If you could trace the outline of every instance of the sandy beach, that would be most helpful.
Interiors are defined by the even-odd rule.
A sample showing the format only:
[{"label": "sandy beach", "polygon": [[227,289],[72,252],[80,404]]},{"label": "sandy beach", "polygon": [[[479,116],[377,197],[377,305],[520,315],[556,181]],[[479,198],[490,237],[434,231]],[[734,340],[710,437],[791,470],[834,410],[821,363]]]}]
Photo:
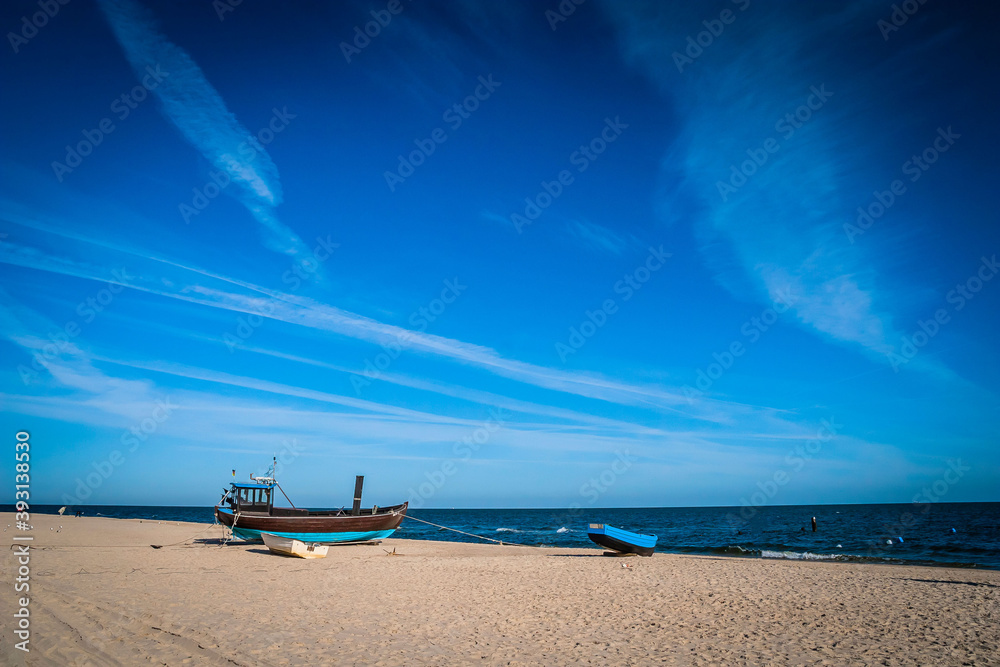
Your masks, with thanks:
[{"label": "sandy beach", "polygon": [[[338,546],[322,561],[273,556],[260,544],[219,545],[222,528],[203,524],[35,515],[30,558],[30,654],[15,650],[12,617],[21,594],[13,592],[18,561],[12,554],[4,560],[0,601],[5,630],[0,638],[0,663],[37,665],[518,665],[605,664],[760,665],[764,664],[895,665],[1000,665],[1000,571],[686,556],[658,554],[651,558],[608,558],[598,549],[550,549],[388,539],[380,546]],[[13,514],[4,514],[0,526],[14,523]],[[12,545],[13,526],[3,534]]]}]

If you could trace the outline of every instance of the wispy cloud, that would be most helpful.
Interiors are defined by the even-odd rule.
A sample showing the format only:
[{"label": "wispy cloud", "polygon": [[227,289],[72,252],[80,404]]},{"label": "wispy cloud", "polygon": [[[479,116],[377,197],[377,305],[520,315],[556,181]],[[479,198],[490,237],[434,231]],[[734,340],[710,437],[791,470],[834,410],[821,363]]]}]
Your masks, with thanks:
[{"label": "wispy cloud", "polygon": [[513,228],[513,224],[510,219],[510,218],[495,212],[487,210],[483,210],[480,214],[482,218],[491,222],[499,224],[504,226]]},{"label": "wispy cloud", "polygon": [[[585,425],[589,428],[610,428],[650,435],[664,435],[664,431],[642,425],[597,416],[573,410],[526,401],[468,386],[461,386],[390,372],[382,372],[377,380],[402,387],[434,393],[461,401],[474,403],[484,406],[498,407],[513,412],[539,415],[569,423]],[[363,369],[351,368],[276,350],[254,346],[244,346],[243,351],[348,374],[363,375]]]},{"label": "wispy cloud", "polygon": [[[311,330],[332,333],[376,345],[404,339],[413,353],[451,361],[500,377],[558,393],[714,423],[730,423],[736,415],[756,412],[759,408],[704,397],[692,402],[677,388],[620,381],[597,373],[550,368],[506,357],[490,347],[411,330],[348,311],[301,295],[286,293],[151,255],[147,250],[112,247],[97,239],[96,246],[115,253],[116,261],[128,263],[137,275],[128,285],[128,289],[178,300],[182,302],[249,315],[261,313],[261,303],[267,302],[269,319]],[[48,254],[30,246],[7,242],[0,246],[0,262],[102,282],[108,281],[107,271],[86,262]],[[46,234],[58,234],[58,228],[46,225]],[[73,239],[85,242],[85,238],[74,232]]]},{"label": "wispy cloud", "polygon": [[587,221],[572,220],[565,223],[570,234],[586,247],[602,252],[620,256],[629,249],[642,249],[642,243],[633,235],[627,232],[620,234],[598,224]]},{"label": "wispy cloud", "polygon": [[[51,377],[48,388],[58,395],[67,389],[78,391],[78,402],[86,405],[98,400],[108,406],[107,412],[129,418],[136,418],[148,410],[148,403],[154,399],[152,383],[147,381],[110,377],[95,368],[83,350],[66,337],[58,342],[43,337],[38,333],[58,330],[54,324],[31,309],[18,305],[7,291],[0,287],[0,338],[6,339],[33,355],[33,360],[26,359],[20,371],[25,370],[40,378],[46,373]],[[45,373],[38,372],[40,366]]]},{"label": "wispy cloud", "polygon": [[[16,395],[0,395],[9,409],[21,413],[103,428],[123,429],[146,416],[154,402],[165,397],[178,412],[181,430],[195,432],[212,444],[266,444],[259,431],[294,432],[320,444],[332,428],[338,435],[339,448],[364,444],[366,456],[383,457],[392,447],[418,445],[435,447],[454,442],[481,425],[481,418],[430,412],[242,375],[170,361],[144,361],[86,350],[70,342],[61,343],[58,352],[51,352],[52,342],[32,332],[54,330],[54,324],[28,308],[16,305],[10,294],[0,289],[0,335],[26,351],[44,354],[46,375],[35,389]],[[739,451],[748,439],[772,442],[804,437],[804,426],[762,415],[755,434],[708,425],[697,428],[653,428],[530,403],[475,390],[468,397],[448,387],[415,379],[395,378],[397,384],[503,409],[506,435],[497,439],[506,447],[535,452],[541,451],[598,453],[626,445],[653,458],[663,457],[676,448]],[[143,371],[144,379],[127,379],[136,370]],[[524,419],[527,414],[537,414],[552,420]]]},{"label": "wispy cloud", "polygon": [[[682,125],[676,141],[665,149],[664,170],[673,186],[664,189],[658,207],[673,222],[683,210],[694,222],[707,262],[721,284],[740,298],[765,301],[790,292],[796,296],[791,309],[804,325],[838,342],[855,344],[879,356],[886,353],[897,338],[876,271],[871,269],[877,258],[839,243],[841,225],[855,204],[852,199],[882,177],[872,166],[867,147],[879,140],[873,128],[856,120],[878,78],[855,77],[849,85],[828,68],[840,58],[833,52],[860,30],[872,27],[864,16],[872,10],[853,6],[822,13],[751,5],[681,74],[672,53],[685,51],[687,33],[701,30],[699,8],[654,9],[638,4],[607,3],[606,10],[617,25],[624,59],[648,76],[677,106]],[[728,184],[734,166],[748,160],[748,150],[759,150],[770,137],[781,147],[764,155],[767,164],[750,165],[751,176],[736,178],[736,187],[720,196],[719,182]],[[831,96],[809,112],[807,121],[777,125],[804,104],[815,89],[832,80],[840,82],[827,87]]]},{"label": "wispy cloud", "polygon": [[[452,445],[480,426],[487,407],[504,409],[505,424],[475,465],[491,461],[524,462],[571,455],[576,464],[624,447],[637,457],[676,465],[679,459],[711,470],[720,461],[755,461],[763,448],[782,452],[814,431],[800,414],[704,397],[678,410],[684,398],[668,387],[634,384],[592,374],[551,369],[504,357],[491,348],[410,331],[294,295],[278,292],[123,246],[90,245],[85,237],[74,231],[75,253],[87,257],[88,247],[102,250],[138,269],[129,289],[175,300],[192,315],[200,310],[253,313],[257,299],[268,298],[275,306],[271,317],[288,325],[280,337],[293,346],[312,330],[373,344],[409,335],[413,351],[433,360],[459,363],[487,374],[466,374],[468,386],[389,371],[380,377],[391,389],[363,399],[335,392],[331,375],[357,373],[349,367],[308,358],[308,354],[254,347],[240,353],[266,355],[284,364],[241,363],[236,374],[223,358],[215,368],[188,363],[189,344],[163,347],[186,352],[148,360],[147,353],[68,345],[49,359],[41,383],[15,396],[0,396],[11,411],[95,428],[113,447],[121,433],[146,415],[156,398],[167,396],[180,407],[156,441],[156,447],[192,447],[198,451],[250,455],[268,454],[287,434],[294,434],[308,457],[354,457],[368,461],[452,457]],[[0,291],[0,329],[5,337],[28,352],[39,351],[51,342],[44,335],[57,327],[16,302],[14,294]],[[18,233],[18,243],[0,245],[0,262],[101,282],[107,279],[103,269],[21,246],[26,235]],[[533,392],[533,400],[495,390],[497,376],[554,392]],[[186,336],[211,343],[203,328],[190,332],[182,328],[166,334],[190,344]],[[147,321],[126,314],[122,316],[141,341]],[[288,364],[308,364],[324,369],[322,374],[295,372]],[[324,350],[327,355],[336,343],[324,334]],[[45,237],[58,236],[60,227],[46,226]],[[147,332],[165,335],[158,324]],[[589,404],[580,398],[606,402]]]},{"label": "wispy cloud", "polygon": [[163,114],[174,124],[192,146],[198,150],[214,166],[228,175],[237,190],[237,196],[261,226],[266,244],[275,251],[295,255],[308,251],[297,235],[277,218],[273,209],[281,203],[282,194],[277,167],[259,144],[249,151],[239,149],[252,136],[227,107],[221,96],[188,53],[161,35],[150,12],[133,0],[101,0],[100,5],[134,72],[142,79],[150,71],[160,71],[162,80],[152,91],[161,102]]}]

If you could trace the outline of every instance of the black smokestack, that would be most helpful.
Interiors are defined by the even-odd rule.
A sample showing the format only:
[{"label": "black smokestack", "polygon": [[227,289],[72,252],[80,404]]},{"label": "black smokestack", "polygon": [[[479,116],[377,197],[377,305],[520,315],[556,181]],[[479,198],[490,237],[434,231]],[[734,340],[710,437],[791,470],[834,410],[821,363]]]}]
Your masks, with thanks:
[{"label": "black smokestack", "polygon": [[356,478],[356,482],[353,503],[352,515],[359,515],[360,513],[364,476],[359,474]]}]

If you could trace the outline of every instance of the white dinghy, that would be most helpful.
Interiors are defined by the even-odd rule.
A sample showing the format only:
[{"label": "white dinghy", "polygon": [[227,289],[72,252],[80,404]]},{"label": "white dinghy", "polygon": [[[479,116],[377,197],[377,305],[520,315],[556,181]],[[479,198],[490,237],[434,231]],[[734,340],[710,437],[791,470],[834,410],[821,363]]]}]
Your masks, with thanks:
[{"label": "white dinghy", "polygon": [[308,543],[290,538],[283,537],[269,533],[263,532],[261,534],[265,544],[272,553],[288,556],[304,558],[326,558],[330,546],[316,543]]}]

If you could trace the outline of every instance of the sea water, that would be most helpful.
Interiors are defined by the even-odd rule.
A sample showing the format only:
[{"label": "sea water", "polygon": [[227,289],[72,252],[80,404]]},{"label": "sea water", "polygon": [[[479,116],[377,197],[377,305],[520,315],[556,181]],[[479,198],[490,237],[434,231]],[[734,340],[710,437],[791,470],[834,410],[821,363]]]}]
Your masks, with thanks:
[{"label": "sea water", "polygon": [[[596,547],[587,537],[588,523],[605,523],[634,532],[658,536],[657,552],[740,557],[917,564],[1000,569],[1000,503],[938,503],[918,505],[895,504],[685,508],[485,509],[410,509],[411,517],[505,543],[557,547]],[[87,516],[212,523],[214,519],[211,507],[94,506],[70,507],[69,515],[81,508]],[[394,537],[414,539],[478,542],[477,538],[406,519]],[[33,512],[55,513],[59,506],[33,506]],[[816,516],[817,530],[812,531],[811,519]]]}]

